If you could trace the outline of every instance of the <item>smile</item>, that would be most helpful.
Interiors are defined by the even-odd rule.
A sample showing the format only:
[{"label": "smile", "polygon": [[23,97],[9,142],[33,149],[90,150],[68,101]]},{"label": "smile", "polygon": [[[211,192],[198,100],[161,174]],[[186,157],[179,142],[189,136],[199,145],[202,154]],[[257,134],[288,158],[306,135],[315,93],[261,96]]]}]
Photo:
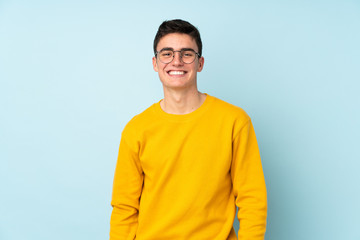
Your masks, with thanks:
[{"label": "smile", "polygon": [[186,73],[183,71],[169,71],[168,74],[171,75],[183,75]]}]

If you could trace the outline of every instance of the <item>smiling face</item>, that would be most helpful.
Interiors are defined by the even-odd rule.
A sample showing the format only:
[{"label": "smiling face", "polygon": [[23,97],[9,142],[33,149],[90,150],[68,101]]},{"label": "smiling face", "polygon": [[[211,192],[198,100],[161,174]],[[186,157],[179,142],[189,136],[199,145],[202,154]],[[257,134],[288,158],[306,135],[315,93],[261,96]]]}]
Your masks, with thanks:
[{"label": "smiling face", "polygon": [[[158,57],[153,57],[152,61],[154,70],[159,73],[159,77],[163,85],[164,89],[190,89],[195,88],[197,91],[197,72],[201,72],[204,64],[204,57],[196,57],[194,63],[186,64],[181,61],[180,52],[175,52],[175,56],[173,60],[169,63],[165,64],[160,61]],[[161,38],[157,46],[157,52],[163,49],[171,49],[175,51],[179,51],[183,49],[192,49],[198,53],[198,48],[196,43],[194,39],[190,36],[186,34],[178,33],[172,33],[168,34]]]}]

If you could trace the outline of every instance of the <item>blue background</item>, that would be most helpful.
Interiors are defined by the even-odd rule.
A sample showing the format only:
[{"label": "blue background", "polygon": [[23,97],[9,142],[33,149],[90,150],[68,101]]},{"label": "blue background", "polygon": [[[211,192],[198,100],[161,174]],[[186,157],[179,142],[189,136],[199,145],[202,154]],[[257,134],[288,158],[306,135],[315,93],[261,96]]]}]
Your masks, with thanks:
[{"label": "blue background", "polygon": [[181,18],[189,21],[199,28],[204,45],[205,68],[198,76],[200,90],[244,108],[252,118],[258,138],[268,190],[268,217],[267,240],[356,240],[360,239],[359,143],[360,131],[360,99],[359,95],[360,65],[360,1],[353,0],[321,1],[223,1],[131,1],[11,1],[1,0],[0,5],[0,193],[0,240],[24,239],[45,240],[108,239],[112,182],[121,132],[126,123],[135,115],[162,98],[162,86],[151,64],[153,38],[161,21],[168,19]]}]

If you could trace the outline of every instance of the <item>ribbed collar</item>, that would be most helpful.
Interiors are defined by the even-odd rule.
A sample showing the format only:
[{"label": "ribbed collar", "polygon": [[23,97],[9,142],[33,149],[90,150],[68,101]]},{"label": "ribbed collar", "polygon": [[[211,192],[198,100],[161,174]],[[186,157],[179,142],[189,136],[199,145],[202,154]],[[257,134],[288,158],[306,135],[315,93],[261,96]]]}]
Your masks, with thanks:
[{"label": "ribbed collar", "polygon": [[207,111],[212,104],[214,102],[215,98],[205,93],[206,97],[205,101],[203,102],[201,106],[192,112],[187,114],[170,114],[163,111],[160,105],[161,100],[153,105],[153,109],[155,114],[160,117],[169,121],[176,122],[187,122],[197,118]]}]

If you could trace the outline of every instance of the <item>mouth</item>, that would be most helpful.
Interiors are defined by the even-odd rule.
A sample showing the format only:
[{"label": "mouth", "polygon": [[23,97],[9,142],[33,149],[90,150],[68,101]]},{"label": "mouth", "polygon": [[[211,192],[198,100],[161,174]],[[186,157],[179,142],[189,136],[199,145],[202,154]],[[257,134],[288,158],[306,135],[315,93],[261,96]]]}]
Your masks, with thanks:
[{"label": "mouth", "polygon": [[177,71],[171,70],[167,72],[170,76],[183,76],[187,73],[184,71]]}]

